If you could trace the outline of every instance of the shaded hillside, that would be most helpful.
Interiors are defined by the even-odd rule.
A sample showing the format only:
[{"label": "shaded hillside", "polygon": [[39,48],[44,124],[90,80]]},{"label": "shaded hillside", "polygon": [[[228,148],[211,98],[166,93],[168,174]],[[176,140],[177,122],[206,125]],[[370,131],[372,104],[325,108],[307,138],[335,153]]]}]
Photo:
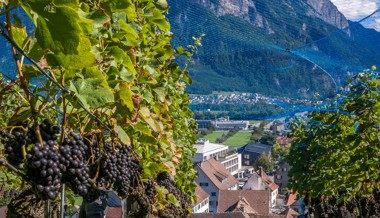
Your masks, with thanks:
[{"label": "shaded hillside", "polygon": [[[194,82],[189,88],[189,92],[206,94],[215,91],[232,91],[255,92],[272,95],[299,97],[309,97],[317,92],[330,97],[335,91],[334,81],[330,78],[330,74],[339,85],[346,79],[348,74],[372,65],[379,61],[380,51],[368,48],[360,34],[370,34],[357,27],[353,34],[351,29],[334,34],[333,37],[311,44],[307,44],[348,26],[348,22],[340,12],[328,1],[304,0],[255,1],[247,0],[237,1],[215,0],[192,1],[182,0],[169,0],[170,7],[169,16],[175,36],[174,43],[178,45],[192,44],[191,37],[206,33],[202,41],[203,46],[196,57],[190,71]],[[287,48],[291,49],[296,48],[293,53],[287,52]],[[321,70],[315,64],[322,66],[326,71]]]}]

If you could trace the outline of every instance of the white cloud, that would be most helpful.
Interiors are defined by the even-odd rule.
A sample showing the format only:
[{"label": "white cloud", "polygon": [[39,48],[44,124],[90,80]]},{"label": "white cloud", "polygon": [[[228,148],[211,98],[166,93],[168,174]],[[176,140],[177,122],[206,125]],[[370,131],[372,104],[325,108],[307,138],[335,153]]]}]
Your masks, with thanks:
[{"label": "white cloud", "polygon": [[[349,20],[356,21],[360,20],[365,17],[369,15],[375,11],[380,8],[380,0],[331,0],[338,8]],[[370,28],[374,28],[380,31],[380,12],[379,12],[364,22],[363,21],[363,25]]]}]

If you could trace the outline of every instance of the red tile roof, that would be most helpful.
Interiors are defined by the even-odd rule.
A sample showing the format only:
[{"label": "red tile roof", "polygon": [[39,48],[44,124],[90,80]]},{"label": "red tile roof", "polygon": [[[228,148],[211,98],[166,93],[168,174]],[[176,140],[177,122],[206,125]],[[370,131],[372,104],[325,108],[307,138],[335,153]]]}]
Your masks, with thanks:
[{"label": "red tile roof", "polygon": [[266,186],[270,188],[272,192],[273,191],[279,188],[279,186],[270,178],[268,176],[264,171],[261,166],[260,168],[257,172],[257,173],[261,178],[262,182],[264,182]]},{"label": "red tile roof", "polygon": [[107,207],[106,210],[106,218],[122,218],[122,208]]},{"label": "red tile roof", "polygon": [[210,159],[206,161],[201,163],[200,164],[200,168],[211,181],[213,182],[215,186],[217,186],[219,190],[225,190],[232,186],[237,185],[238,181],[235,177],[230,174],[220,162],[214,159]]},{"label": "red tile roof", "polygon": [[209,193],[208,195],[197,183],[196,185],[195,194],[197,197],[197,203],[195,204],[198,204],[202,202],[204,200],[209,197]]},{"label": "red tile roof", "polygon": [[290,206],[296,202],[297,200],[297,193],[293,193],[291,192],[288,197],[286,204],[286,206]]},{"label": "red tile roof", "polygon": [[219,213],[220,212],[216,213],[194,213],[190,216],[193,218],[250,218],[250,216],[248,214],[240,212],[223,213]]},{"label": "red tile roof", "polygon": [[230,212],[235,210],[238,202],[244,198],[251,208],[259,214],[263,214],[264,215],[269,214],[270,206],[270,192],[267,190],[221,190],[219,194],[218,208],[218,212]]},{"label": "red tile roof", "polygon": [[5,206],[1,207],[0,208],[0,218],[5,218],[6,216],[7,211],[7,207]]}]

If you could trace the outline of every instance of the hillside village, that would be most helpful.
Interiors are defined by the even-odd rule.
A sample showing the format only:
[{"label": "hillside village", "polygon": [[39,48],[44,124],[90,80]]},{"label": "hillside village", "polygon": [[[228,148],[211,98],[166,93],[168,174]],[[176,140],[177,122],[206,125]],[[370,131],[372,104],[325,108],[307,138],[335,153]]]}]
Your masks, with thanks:
[{"label": "hillside village", "polygon": [[[252,141],[236,149],[232,149],[227,146],[222,144],[212,143],[209,140],[201,139],[193,146],[197,149],[196,156],[192,159],[194,162],[194,167],[198,173],[196,181],[197,185],[196,189],[197,203],[193,205],[193,212],[192,217],[199,218],[248,217],[254,218],[258,217],[263,218],[269,217],[288,218],[304,217],[305,212],[305,206],[303,200],[286,188],[289,179],[287,173],[290,167],[288,164],[283,162],[280,157],[274,158],[271,153],[272,146],[263,144],[259,142]],[[254,162],[263,154],[277,164],[274,171],[266,171],[261,167],[253,168]],[[268,134],[287,132],[285,126],[282,121],[268,123],[264,128]],[[276,145],[283,146],[289,145],[292,140],[284,136],[278,136],[276,139]],[[248,124],[242,121],[236,121],[236,126],[242,130],[250,128]],[[233,126],[233,121],[224,120],[224,125],[217,126],[216,128],[225,129],[229,126]]]}]

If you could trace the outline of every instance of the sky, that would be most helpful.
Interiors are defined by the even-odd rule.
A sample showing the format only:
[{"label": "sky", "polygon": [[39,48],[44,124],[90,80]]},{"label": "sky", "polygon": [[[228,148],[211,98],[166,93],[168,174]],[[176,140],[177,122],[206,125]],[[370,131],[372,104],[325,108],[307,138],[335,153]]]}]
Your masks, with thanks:
[{"label": "sky", "polygon": [[[338,8],[348,19],[353,21],[357,21],[369,15],[375,11],[380,8],[380,0],[331,0]],[[380,31],[380,12],[377,12],[374,16],[363,22],[362,24],[367,27],[376,29],[376,30]]]}]

